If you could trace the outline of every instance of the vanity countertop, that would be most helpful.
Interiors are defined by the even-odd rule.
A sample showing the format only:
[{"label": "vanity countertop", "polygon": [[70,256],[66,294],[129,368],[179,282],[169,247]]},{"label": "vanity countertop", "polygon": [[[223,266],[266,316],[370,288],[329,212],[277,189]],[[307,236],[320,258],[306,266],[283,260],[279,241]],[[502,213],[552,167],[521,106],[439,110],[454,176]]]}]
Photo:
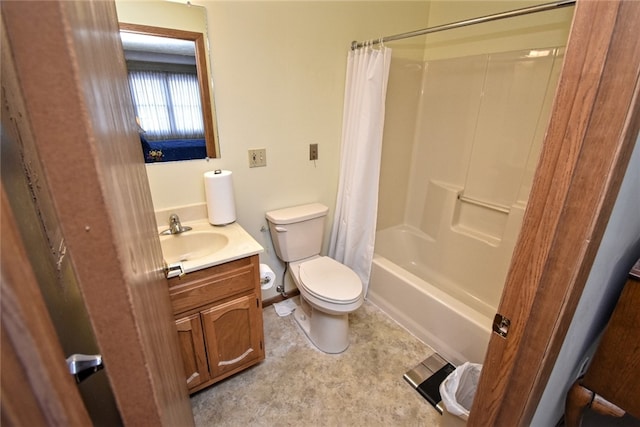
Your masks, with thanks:
[{"label": "vanity countertop", "polygon": [[[188,273],[261,253],[264,251],[263,247],[247,232],[236,222],[223,226],[213,226],[206,219],[182,222],[182,225],[192,227],[192,230],[180,234],[172,235],[160,235],[161,245],[172,239],[179,239],[197,234],[215,233],[225,237],[229,240],[224,246],[208,254],[192,257],[186,252],[186,259],[178,260],[167,260],[164,246],[163,253],[167,264],[174,265],[179,262],[182,266],[182,272]],[[181,273],[178,270],[168,272],[167,278],[175,277]],[[167,229],[166,225],[158,228],[159,233]]]}]

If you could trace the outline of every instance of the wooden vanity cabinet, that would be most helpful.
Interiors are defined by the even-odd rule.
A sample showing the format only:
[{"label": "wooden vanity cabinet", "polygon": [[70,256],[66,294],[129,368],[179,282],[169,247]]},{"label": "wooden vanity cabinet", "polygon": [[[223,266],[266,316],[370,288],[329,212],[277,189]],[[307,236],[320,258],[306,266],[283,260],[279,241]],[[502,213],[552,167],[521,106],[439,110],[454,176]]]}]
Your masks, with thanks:
[{"label": "wooden vanity cabinet", "polygon": [[170,295],[174,311],[188,389],[192,393],[257,363],[264,360],[265,355],[258,256],[255,255],[188,274],[184,276],[169,279]]},{"label": "wooden vanity cabinet", "polygon": [[177,319],[175,323],[178,333],[180,345],[180,349],[183,359],[183,364],[188,388],[191,389],[207,382],[210,378],[209,374],[207,357],[201,323],[201,315],[198,313],[193,315]]}]

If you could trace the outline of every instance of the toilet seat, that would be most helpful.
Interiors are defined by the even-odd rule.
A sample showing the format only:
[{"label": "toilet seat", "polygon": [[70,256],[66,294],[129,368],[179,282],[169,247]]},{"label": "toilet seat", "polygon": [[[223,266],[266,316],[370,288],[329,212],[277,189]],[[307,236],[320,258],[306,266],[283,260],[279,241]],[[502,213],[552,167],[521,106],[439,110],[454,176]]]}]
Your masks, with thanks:
[{"label": "toilet seat", "polygon": [[361,298],[362,290],[362,284],[360,278],[353,270],[329,257],[321,256],[299,264],[299,277],[307,292],[321,300],[335,304],[350,304],[356,302]]}]

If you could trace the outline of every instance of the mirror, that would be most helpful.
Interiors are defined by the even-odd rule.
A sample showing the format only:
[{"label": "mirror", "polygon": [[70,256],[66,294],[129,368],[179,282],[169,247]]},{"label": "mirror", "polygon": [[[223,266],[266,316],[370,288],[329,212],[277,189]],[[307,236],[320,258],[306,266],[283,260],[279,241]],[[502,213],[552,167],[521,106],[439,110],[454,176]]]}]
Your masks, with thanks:
[{"label": "mirror", "polygon": [[219,156],[211,80],[209,76],[206,30],[206,10],[202,7],[166,2],[140,2],[116,1],[120,24],[120,30],[129,76],[130,88],[140,130],[142,149],[147,163],[206,158],[213,158]]}]

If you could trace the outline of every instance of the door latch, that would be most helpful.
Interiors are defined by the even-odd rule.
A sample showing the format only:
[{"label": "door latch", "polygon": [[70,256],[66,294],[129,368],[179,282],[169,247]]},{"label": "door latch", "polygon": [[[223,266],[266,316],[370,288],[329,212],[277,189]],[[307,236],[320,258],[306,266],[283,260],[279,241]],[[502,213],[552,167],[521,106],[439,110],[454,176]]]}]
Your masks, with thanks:
[{"label": "door latch", "polygon": [[67,364],[70,374],[74,375],[75,379],[78,384],[93,374],[104,368],[103,360],[101,355],[95,355],[73,354],[66,359]]},{"label": "door latch", "polygon": [[497,312],[493,321],[493,332],[505,339],[507,336],[511,320]]}]

